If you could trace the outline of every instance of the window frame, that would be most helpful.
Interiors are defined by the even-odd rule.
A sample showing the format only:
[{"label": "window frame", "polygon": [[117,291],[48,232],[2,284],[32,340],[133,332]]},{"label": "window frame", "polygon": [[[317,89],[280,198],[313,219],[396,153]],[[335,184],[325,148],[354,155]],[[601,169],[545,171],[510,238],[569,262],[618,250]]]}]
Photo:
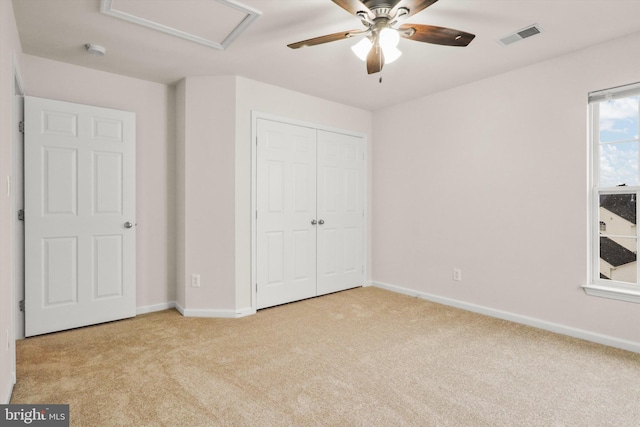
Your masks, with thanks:
[{"label": "window frame", "polygon": [[[601,230],[600,207],[600,196],[611,194],[635,194],[636,202],[640,193],[640,185],[612,187],[600,187],[600,120],[600,102],[640,95],[640,83],[623,86],[590,93],[588,100],[589,150],[589,213],[588,224],[589,232],[588,283],[582,286],[587,295],[597,296],[636,303],[640,303],[640,259],[636,261],[636,284],[608,279],[601,279],[600,274],[600,242]],[[636,254],[640,254],[640,234],[636,226]],[[638,147],[640,165],[640,140],[636,140]],[[636,218],[638,218],[639,203],[636,203]],[[640,107],[638,112],[640,124]]]}]

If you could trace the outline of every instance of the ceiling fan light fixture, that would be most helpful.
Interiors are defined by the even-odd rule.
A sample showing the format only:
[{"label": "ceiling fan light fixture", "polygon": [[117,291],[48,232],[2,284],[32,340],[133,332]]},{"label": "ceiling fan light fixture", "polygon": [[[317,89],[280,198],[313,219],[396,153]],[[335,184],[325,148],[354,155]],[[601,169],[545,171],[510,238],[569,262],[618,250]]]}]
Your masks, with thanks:
[{"label": "ceiling fan light fixture", "polygon": [[397,59],[402,55],[402,53],[397,47],[385,48],[384,47],[382,48],[386,64],[389,64],[393,62]]},{"label": "ceiling fan light fixture", "polygon": [[367,56],[372,46],[372,42],[366,36],[351,48],[354,53],[357,57],[363,61],[366,61]]},{"label": "ceiling fan light fixture", "polygon": [[[386,64],[392,63],[402,55],[402,53],[397,47],[400,37],[396,30],[389,28],[385,28],[379,33],[378,43],[383,52]],[[373,46],[372,42],[367,36],[359,41],[356,45],[352,46],[352,50],[357,57],[362,61],[366,61],[369,53]]]},{"label": "ceiling fan light fixture", "polygon": [[386,54],[386,50],[396,48],[399,42],[400,38],[398,31],[388,27],[381,29],[379,36],[379,41],[380,45]]},{"label": "ceiling fan light fixture", "polygon": [[381,30],[379,34],[379,44],[383,52],[385,60],[385,63],[389,64],[393,62],[401,56],[402,52],[397,48],[400,38],[398,31],[390,27],[386,27]]}]

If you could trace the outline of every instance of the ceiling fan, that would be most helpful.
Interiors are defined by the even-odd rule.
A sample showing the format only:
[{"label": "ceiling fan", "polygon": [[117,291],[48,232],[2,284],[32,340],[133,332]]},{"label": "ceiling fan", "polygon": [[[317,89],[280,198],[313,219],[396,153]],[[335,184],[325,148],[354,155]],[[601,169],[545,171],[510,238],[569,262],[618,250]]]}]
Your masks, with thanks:
[{"label": "ceiling fan", "polygon": [[355,53],[366,60],[368,74],[380,72],[385,64],[385,55],[388,64],[402,53],[395,47],[400,37],[421,42],[451,46],[466,46],[474,39],[475,35],[454,29],[429,25],[400,23],[405,19],[425,9],[439,0],[331,0],[336,4],[360,19],[366,28],[340,32],[293,43],[287,46],[293,49],[321,44],[359,36],[364,36],[363,40],[357,45],[353,47]]}]

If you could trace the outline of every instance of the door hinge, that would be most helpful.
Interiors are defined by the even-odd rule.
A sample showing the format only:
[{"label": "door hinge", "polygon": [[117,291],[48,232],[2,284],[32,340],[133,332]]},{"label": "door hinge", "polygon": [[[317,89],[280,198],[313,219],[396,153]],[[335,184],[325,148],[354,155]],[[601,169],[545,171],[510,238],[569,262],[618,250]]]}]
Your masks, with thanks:
[{"label": "door hinge", "polygon": [[19,309],[21,312],[25,312],[25,300],[21,300],[19,303]]},{"label": "door hinge", "polygon": [[24,134],[24,121],[20,121],[18,125],[19,132],[23,134]]},{"label": "door hinge", "polygon": [[22,209],[18,211],[18,220],[23,221],[24,221],[24,209],[23,211]]}]

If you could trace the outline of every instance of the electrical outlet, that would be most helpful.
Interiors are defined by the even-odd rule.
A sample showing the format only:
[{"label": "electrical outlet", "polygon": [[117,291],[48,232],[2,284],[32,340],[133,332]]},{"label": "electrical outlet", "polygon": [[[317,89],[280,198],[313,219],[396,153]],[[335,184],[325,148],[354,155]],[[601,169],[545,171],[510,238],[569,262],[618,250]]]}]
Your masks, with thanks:
[{"label": "electrical outlet", "polygon": [[191,277],[191,286],[194,287],[200,287],[200,275],[198,274],[192,274]]},{"label": "electrical outlet", "polygon": [[456,281],[461,281],[462,279],[462,273],[460,268],[454,268],[453,271],[453,280]]}]

